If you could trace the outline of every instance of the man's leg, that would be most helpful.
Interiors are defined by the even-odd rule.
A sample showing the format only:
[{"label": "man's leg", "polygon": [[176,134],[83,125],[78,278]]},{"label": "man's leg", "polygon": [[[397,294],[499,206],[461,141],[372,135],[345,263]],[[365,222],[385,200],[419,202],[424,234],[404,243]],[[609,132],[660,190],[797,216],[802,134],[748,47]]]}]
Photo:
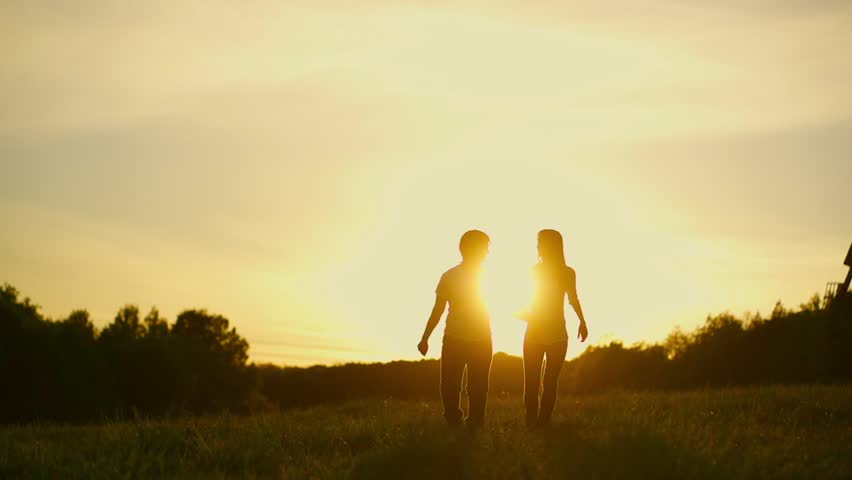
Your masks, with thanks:
[{"label": "man's leg", "polygon": [[567,351],[567,341],[548,345],[546,352],[546,364],[543,381],[543,390],[541,402],[541,408],[539,416],[539,422],[546,425],[550,420],[556,399],[559,375],[565,360]]},{"label": "man's leg", "polygon": [[524,400],[527,425],[532,426],[538,420],[539,400],[539,393],[541,382],[541,374],[542,362],[544,355],[544,350],[543,346],[528,342],[525,338],[523,350],[524,356]]},{"label": "man's leg", "polygon": [[445,419],[449,424],[453,425],[460,424],[462,417],[462,412],[459,406],[461,383],[462,376],[465,364],[464,361],[463,348],[460,348],[459,342],[444,337],[440,365],[440,387]]},{"label": "man's leg", "polygon": [[484,424],[485,414],[489,384],[492,355],[492,345],[490,341],[480,342],[470,342],[468,356],[468,383],[467,387],[469,398],[469,410],[468,421],[471,426],[480,426]]}]

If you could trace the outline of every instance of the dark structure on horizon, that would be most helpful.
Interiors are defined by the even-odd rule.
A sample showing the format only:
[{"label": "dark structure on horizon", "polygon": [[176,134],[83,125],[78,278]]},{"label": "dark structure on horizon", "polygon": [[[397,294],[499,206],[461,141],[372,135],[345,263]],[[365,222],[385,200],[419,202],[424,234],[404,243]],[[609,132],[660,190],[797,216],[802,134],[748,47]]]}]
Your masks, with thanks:
[{"label": "dark structure on horizon", "polygon": [[849,293],[849,288],[852,283],[852,243],[850,246],[843,264],[850,268],[849,269],[844,282],[830,282],[827,284],[824,299],[824,303],[827,304],[836,298],[840,298],[843,297]]}]

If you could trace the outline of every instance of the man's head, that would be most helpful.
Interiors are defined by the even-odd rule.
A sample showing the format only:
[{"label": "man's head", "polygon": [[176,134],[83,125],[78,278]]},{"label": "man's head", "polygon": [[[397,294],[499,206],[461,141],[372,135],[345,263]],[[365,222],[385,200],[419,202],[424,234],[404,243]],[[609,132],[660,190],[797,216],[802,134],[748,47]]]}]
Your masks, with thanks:
[{"label": "man's head", "polygon": [[471,230],[464,233],[461,238],[459,245],[460,252],[465,262],[469,262],[477,264],[482,263],[485,259],[489,251],[490,238],[484,232],[477,230]]}]

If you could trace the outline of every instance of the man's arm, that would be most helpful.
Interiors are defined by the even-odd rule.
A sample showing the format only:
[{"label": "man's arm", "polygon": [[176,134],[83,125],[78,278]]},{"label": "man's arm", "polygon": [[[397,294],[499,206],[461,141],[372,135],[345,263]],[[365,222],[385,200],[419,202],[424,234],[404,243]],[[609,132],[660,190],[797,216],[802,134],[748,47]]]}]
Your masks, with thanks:
[{"label": "man's arm", "polygon": [[569,276],[567,288],[567,292],[570,303],[577,315],[580,321],[580,325],[578,331],[578,336],[581,340],[583,342],[588,338],[588,331],[582,308],[578,297],[576,285],[576,273],[573,269],[569,268]]},{"label": "man's arm", "polygon": [[447,301],[443,296],[436,295],[435,303],[430,316],[427,322],[423,335],[419,344],[418,345],[418,349],[421,354],[425,356],[428,350],[428,340],[434,330],[440,321],[445,309]]}]

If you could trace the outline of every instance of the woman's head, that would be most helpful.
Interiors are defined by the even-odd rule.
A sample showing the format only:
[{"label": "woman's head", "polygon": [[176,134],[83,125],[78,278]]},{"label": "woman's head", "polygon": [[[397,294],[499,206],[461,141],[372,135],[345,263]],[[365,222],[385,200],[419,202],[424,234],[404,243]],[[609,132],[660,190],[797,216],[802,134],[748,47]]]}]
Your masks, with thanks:
[{"label": "woman's head", "polygon": [[564,265],[566,264],[564,254],[563,243],[563,239],[561,235],[557,230],[545,229],[538,232],[538,248],[539,258],[542,263]]},{"label": "woman's head", "polygon": [[463,234],[459,244],[459,248],[463,258],[467,262],[479,263],[483,262],[489,251],[490,238],[484,232],[477,230],[470,230]]}]

